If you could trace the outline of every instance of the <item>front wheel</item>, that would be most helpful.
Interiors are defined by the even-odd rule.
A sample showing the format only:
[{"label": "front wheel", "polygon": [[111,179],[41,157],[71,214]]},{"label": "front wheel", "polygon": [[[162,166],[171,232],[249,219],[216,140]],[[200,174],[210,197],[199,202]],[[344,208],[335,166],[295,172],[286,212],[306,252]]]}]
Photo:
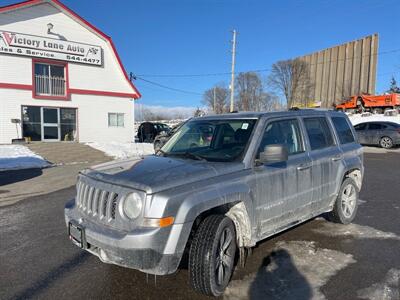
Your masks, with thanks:
[{"label": "front wheel", "polygon": [[346,178],[342,184],[338,195],[332,211],[330,213],[329,217],[331,221],[338,223],[344,224],[348,224],[352,222],[355,217],[358,207],[359,192],[356,184],[352,178]]},{"label": "front wheel", "polygon": [[387,149],[389,149],[393,147],[393,142],[391,138],[389,137],[382,137],[379,142],[381,147]]},{"label": "front wheel", "polygon": [[209,296],[221,296],[228,284],[233,273],[236,249],[236,235],[233,222],[227,217],[223,215],[212,215],[204,219],[196,232],[192,241],[189,253],[189,274],[191,285],[194,290]]}]

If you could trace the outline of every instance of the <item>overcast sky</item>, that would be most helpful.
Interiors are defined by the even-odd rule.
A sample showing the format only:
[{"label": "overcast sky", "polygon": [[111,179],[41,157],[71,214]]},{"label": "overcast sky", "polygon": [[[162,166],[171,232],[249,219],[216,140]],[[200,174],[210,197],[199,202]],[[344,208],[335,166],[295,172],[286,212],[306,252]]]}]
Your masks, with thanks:
[{"label": "overcast sky", "polygon": [[[136,85],[143,96],[139,101],[146,105],[177,106],[199,106],[204,90],[219,82],[229,83],[230,75],[168,78],[170,77],[153,77],[144,75],[195,74],[230,72],[230,48],[231,30],[235,28],[239,32],[237,50],[237,70],[242,71],[268,68],[278,60],[296,57],[375,33],[380,34],[379,52],[395,51],[380,55],[378,59],[377,92],[382,92],[387,89],[392,73],[400,82],[400,53],[399,22],[400,0],[301,0],[297,1],[211,0],[145,0],[138,1],[116,0],[61,0],[65,4],[113,38],[126,69],[147,79],[163,85],[194,92],[189,94],[164,89],[143,81],[137,80]],[[17,1],[2,0],[0,5],[13,3]],[[266,76],[268,72],[263,72],[261,76]]]}]

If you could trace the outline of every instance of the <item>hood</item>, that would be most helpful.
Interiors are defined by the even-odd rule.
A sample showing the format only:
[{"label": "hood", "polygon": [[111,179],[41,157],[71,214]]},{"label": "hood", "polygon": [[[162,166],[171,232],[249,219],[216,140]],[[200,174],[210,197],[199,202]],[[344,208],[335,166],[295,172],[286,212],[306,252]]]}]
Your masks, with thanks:
[{"label": "hood", "polygon": [[171,157],[164,157],[152,155],[138,159],[131,159],[111,162],[92,167],[83,171],[82,174],[94,179],[113,184],[132,188],[144,191],[149,194],[159,192],[171,188],[230,173],[243,169],[243,164],[239,162],[213,162],[201,161]]}]

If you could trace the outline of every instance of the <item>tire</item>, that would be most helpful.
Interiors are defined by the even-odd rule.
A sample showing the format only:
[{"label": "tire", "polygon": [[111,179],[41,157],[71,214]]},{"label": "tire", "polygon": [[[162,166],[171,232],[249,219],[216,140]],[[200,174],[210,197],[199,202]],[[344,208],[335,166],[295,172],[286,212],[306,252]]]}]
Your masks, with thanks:
[{"label": "tire", "polygon": [[393,140],[389,137],[385,136],[380,139],[379,143],[382,148],[389,149],[393,147]]},{"label": "tire", "polygon": [[374,108],[372,111],[373,114],[382,114],[383,112],[382,108]]},{"label": "tire", "polygon": [[346,178],[343,182],[340,189],[339,193],[333,208],[329,215],[329,219],[335,223],[348,224],[352,222],[357,212],[358,206],[359,193],[358,188],[354,180],[350,178]]},{"label": "tire", "polygon": [[189,277],[192,288],[196,291],[209,296],[221,296],[229,282],[233,272],[236,249],[236,236],[234,224],[229,218],[223,215],[211,215],[204,219],[197,230],[192,241],[189,253]]}]

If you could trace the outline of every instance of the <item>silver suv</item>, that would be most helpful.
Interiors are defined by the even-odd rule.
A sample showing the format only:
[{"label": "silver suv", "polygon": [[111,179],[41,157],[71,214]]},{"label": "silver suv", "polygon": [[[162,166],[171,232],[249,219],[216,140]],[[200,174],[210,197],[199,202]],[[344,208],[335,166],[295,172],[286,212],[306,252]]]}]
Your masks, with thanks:
[{"label": "silver suv", "polygon": [[363,173],[363,158],[362,149],[355,139],[355,133],[346,115],[340,112],[317,110],[300,110],[296,111],[265,113],[239,113],[195,118],[184,124],[156,154],[139,159],[111,162],[82,171],[78,178],[76,198],[65,205],[65,219],[71,241],[85,250],[97,256],[104,262],[140,270],[147,273],[161,275],[174,273],[178,269],[184,253],[188,254],[188,266],[191,285],[196,290],[207,295],[220,296],[228,284],[234,269],[235,258],[244,263],[248,250],[262,240],[323,213],[327,213],[332,221],[347,224],[353,220],[356,214]]}]

